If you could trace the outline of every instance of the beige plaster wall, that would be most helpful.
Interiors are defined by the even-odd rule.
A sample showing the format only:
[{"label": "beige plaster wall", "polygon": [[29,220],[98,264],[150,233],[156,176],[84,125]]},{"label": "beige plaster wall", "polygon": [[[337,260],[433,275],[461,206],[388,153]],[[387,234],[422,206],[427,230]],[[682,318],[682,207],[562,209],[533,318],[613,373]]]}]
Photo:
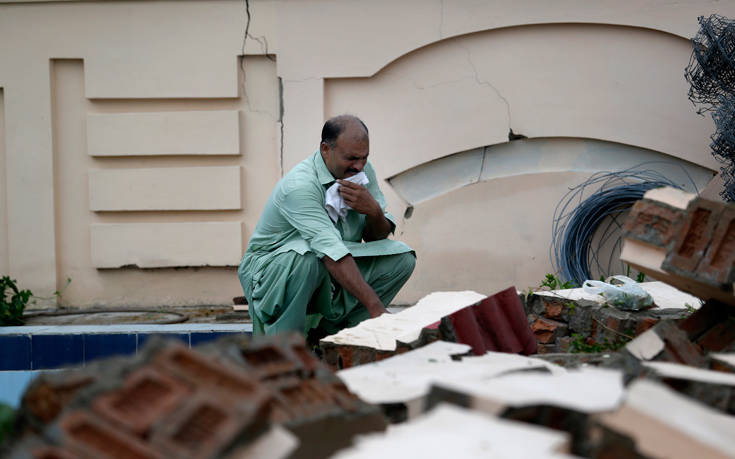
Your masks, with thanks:
[{"label": "beige plaster wall", "polygon": [[[596,158],[651,156],[681,163],[703,180],[716,165],[706,150],[712,122],[696,115],[687,100],[683,70],[691,50],[686,39],[697,31],[696,17],[716,12],[735,18],[735,5],[716,1],[617,0],[433,1],[352,0],[64,1],[0,1],[0,235],[0,267],[43,298],[39,303],[81,306],[227,303],[240,292],[234,269],[275,181],[316,148],[324,118],[345,111],[361,115],[371,128],[371,156],[393,213],[401,216],[411,203],[415,216],[402,222],[398,234],[416,248],[420,259],[416,275],[396,301],[408,302],[439,288],[470,288],[487,293],[514,283],[520,287],[548,272],[549,211],[567,188],[595,171]],[[425,166],[443,160],[437,171],[443,177],[449,163],[459,165],[458,185],[414,203],[399,182],[413,176],[412,191],[426,186]],[[550,150],[529,142],[492,157],[488,152],[502,151],[510,128],[534,140],[555,143]],[[584,168],[553,139],[568,139],[565,148],[589,150]],[[224,228],[220,236],[196,238],[198,228]],[[479,149],[485,164],[477,167],[462,153]],[[243,44],[247,5],[251,14],[249,35]],[[64,289],[59,300],[51,292]]]}]

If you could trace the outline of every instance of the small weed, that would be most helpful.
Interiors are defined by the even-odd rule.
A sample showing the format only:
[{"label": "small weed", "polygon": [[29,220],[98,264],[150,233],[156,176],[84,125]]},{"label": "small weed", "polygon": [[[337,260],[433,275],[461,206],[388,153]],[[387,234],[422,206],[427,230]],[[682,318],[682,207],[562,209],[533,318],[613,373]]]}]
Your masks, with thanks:
[{"label": "small weed", "polygon": [[575,286],[574,282],[570,281],[563,282],[558,278],[554,274],[548,273],[545,278],[538,287],[547,287],[551,290],[567,289],[574,288]]},{"label": "small weed", "polygon": [[690,315],[697,311],[696,310],[691,304],[687,303],[685,303],[685,306],[687,313]]},{"label": "small weed", "polygon": [[15,281],[8,276],[3,276],[0,280],[0,290],[2,290],[2,296],[0,299],[0,326],[11,326],[23,324],[23,312],[32,294],[29,290],[19,290]]},{"label": "small weed", "polygon": [[622,347],[630,341],[630,338],[622,338],[611,342],[606,337],[602,343],[588,343],[586,339],[581,335],[577,333],[571,335],[573,339],[571,343],[570,352],[573,353],[597,353],[609,351],[616,351]]},{"label": "small weed", "polygon": [[564,304],[567,306],[569,313],[570,317],[572,315],[574,315],[576,308],[576,303],[572,301],[570,301]]}]

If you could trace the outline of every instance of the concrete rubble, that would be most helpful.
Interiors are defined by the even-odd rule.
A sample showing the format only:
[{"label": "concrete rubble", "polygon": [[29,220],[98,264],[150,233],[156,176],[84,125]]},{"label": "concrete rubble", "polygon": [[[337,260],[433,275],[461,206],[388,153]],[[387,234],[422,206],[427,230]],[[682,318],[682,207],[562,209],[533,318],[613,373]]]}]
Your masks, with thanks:
[{"label": "concrete rubble", "polygon": [[674,190],[650,190],[633,209],[625,226],[623,259],[656,281],[639,284],[654,298],[653,308],[635,312],[622,311],[579,289],[541,291],[527,297],[512,287],[488,297],[472,291],[433,293],[400,313],[383,315],[320,340],[321,361],[306,347],[301,337],[289,335],[244,341],[224,340],[190,350],[178,344],[152,340],[138,356],[100,361],[80,370],[43,374],[26,391],[20,413],[21,434],[10,457],[226,457],[289,458],[446,457],[709,457],[735,457],[735,299],[733,292],[735,253],[735,207],[708,201]]}]

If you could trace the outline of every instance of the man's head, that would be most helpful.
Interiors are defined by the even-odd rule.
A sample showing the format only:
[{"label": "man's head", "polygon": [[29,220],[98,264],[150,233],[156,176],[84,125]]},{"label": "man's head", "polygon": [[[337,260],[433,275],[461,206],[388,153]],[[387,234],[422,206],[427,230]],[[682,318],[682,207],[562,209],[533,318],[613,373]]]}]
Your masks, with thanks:
[{"label": "man's head", "polygon": [[339,115],[328,120],[323,126],[320,148],[321,154],[327,168],[335,179],[343,179],[354,175],[362,171],[366,163],[369,152],[369,144],[368,129],[360,119],[351,115]]}]

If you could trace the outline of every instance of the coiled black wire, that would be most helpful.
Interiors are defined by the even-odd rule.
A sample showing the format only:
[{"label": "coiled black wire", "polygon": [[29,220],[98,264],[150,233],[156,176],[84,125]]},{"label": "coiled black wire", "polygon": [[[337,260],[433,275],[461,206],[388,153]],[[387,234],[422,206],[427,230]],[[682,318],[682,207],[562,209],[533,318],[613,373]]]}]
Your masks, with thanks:
[{"label": "coiled black wire", "polygon": [[[615,172],[605,171],[596,173],[584,182],[570,189],[556,206],[553,219],[550,254],[552,265],[559,279],[580,286],[586,280],[591,278],[590,265],[596,268],[599,274],[606,276],[614,274],[627,274],[624,272],[611,273],[613,262],[621,251],[620,216],[625,212],[650,189],[668,186],[682,188],[660,172],[646,167],[666,164],[680,167],[689,179],[694,190],[698,192],[696,185],[684,168],[679,165],[661,161],[653,161],[640,164],[631,168]],[[600,259],[600,248],[611,240],[615,241],[605,267]],[[592,246],[594,237],[605,220],[607,223],[596,245]],[[597,190],[589,193],[590,187]]]}]

